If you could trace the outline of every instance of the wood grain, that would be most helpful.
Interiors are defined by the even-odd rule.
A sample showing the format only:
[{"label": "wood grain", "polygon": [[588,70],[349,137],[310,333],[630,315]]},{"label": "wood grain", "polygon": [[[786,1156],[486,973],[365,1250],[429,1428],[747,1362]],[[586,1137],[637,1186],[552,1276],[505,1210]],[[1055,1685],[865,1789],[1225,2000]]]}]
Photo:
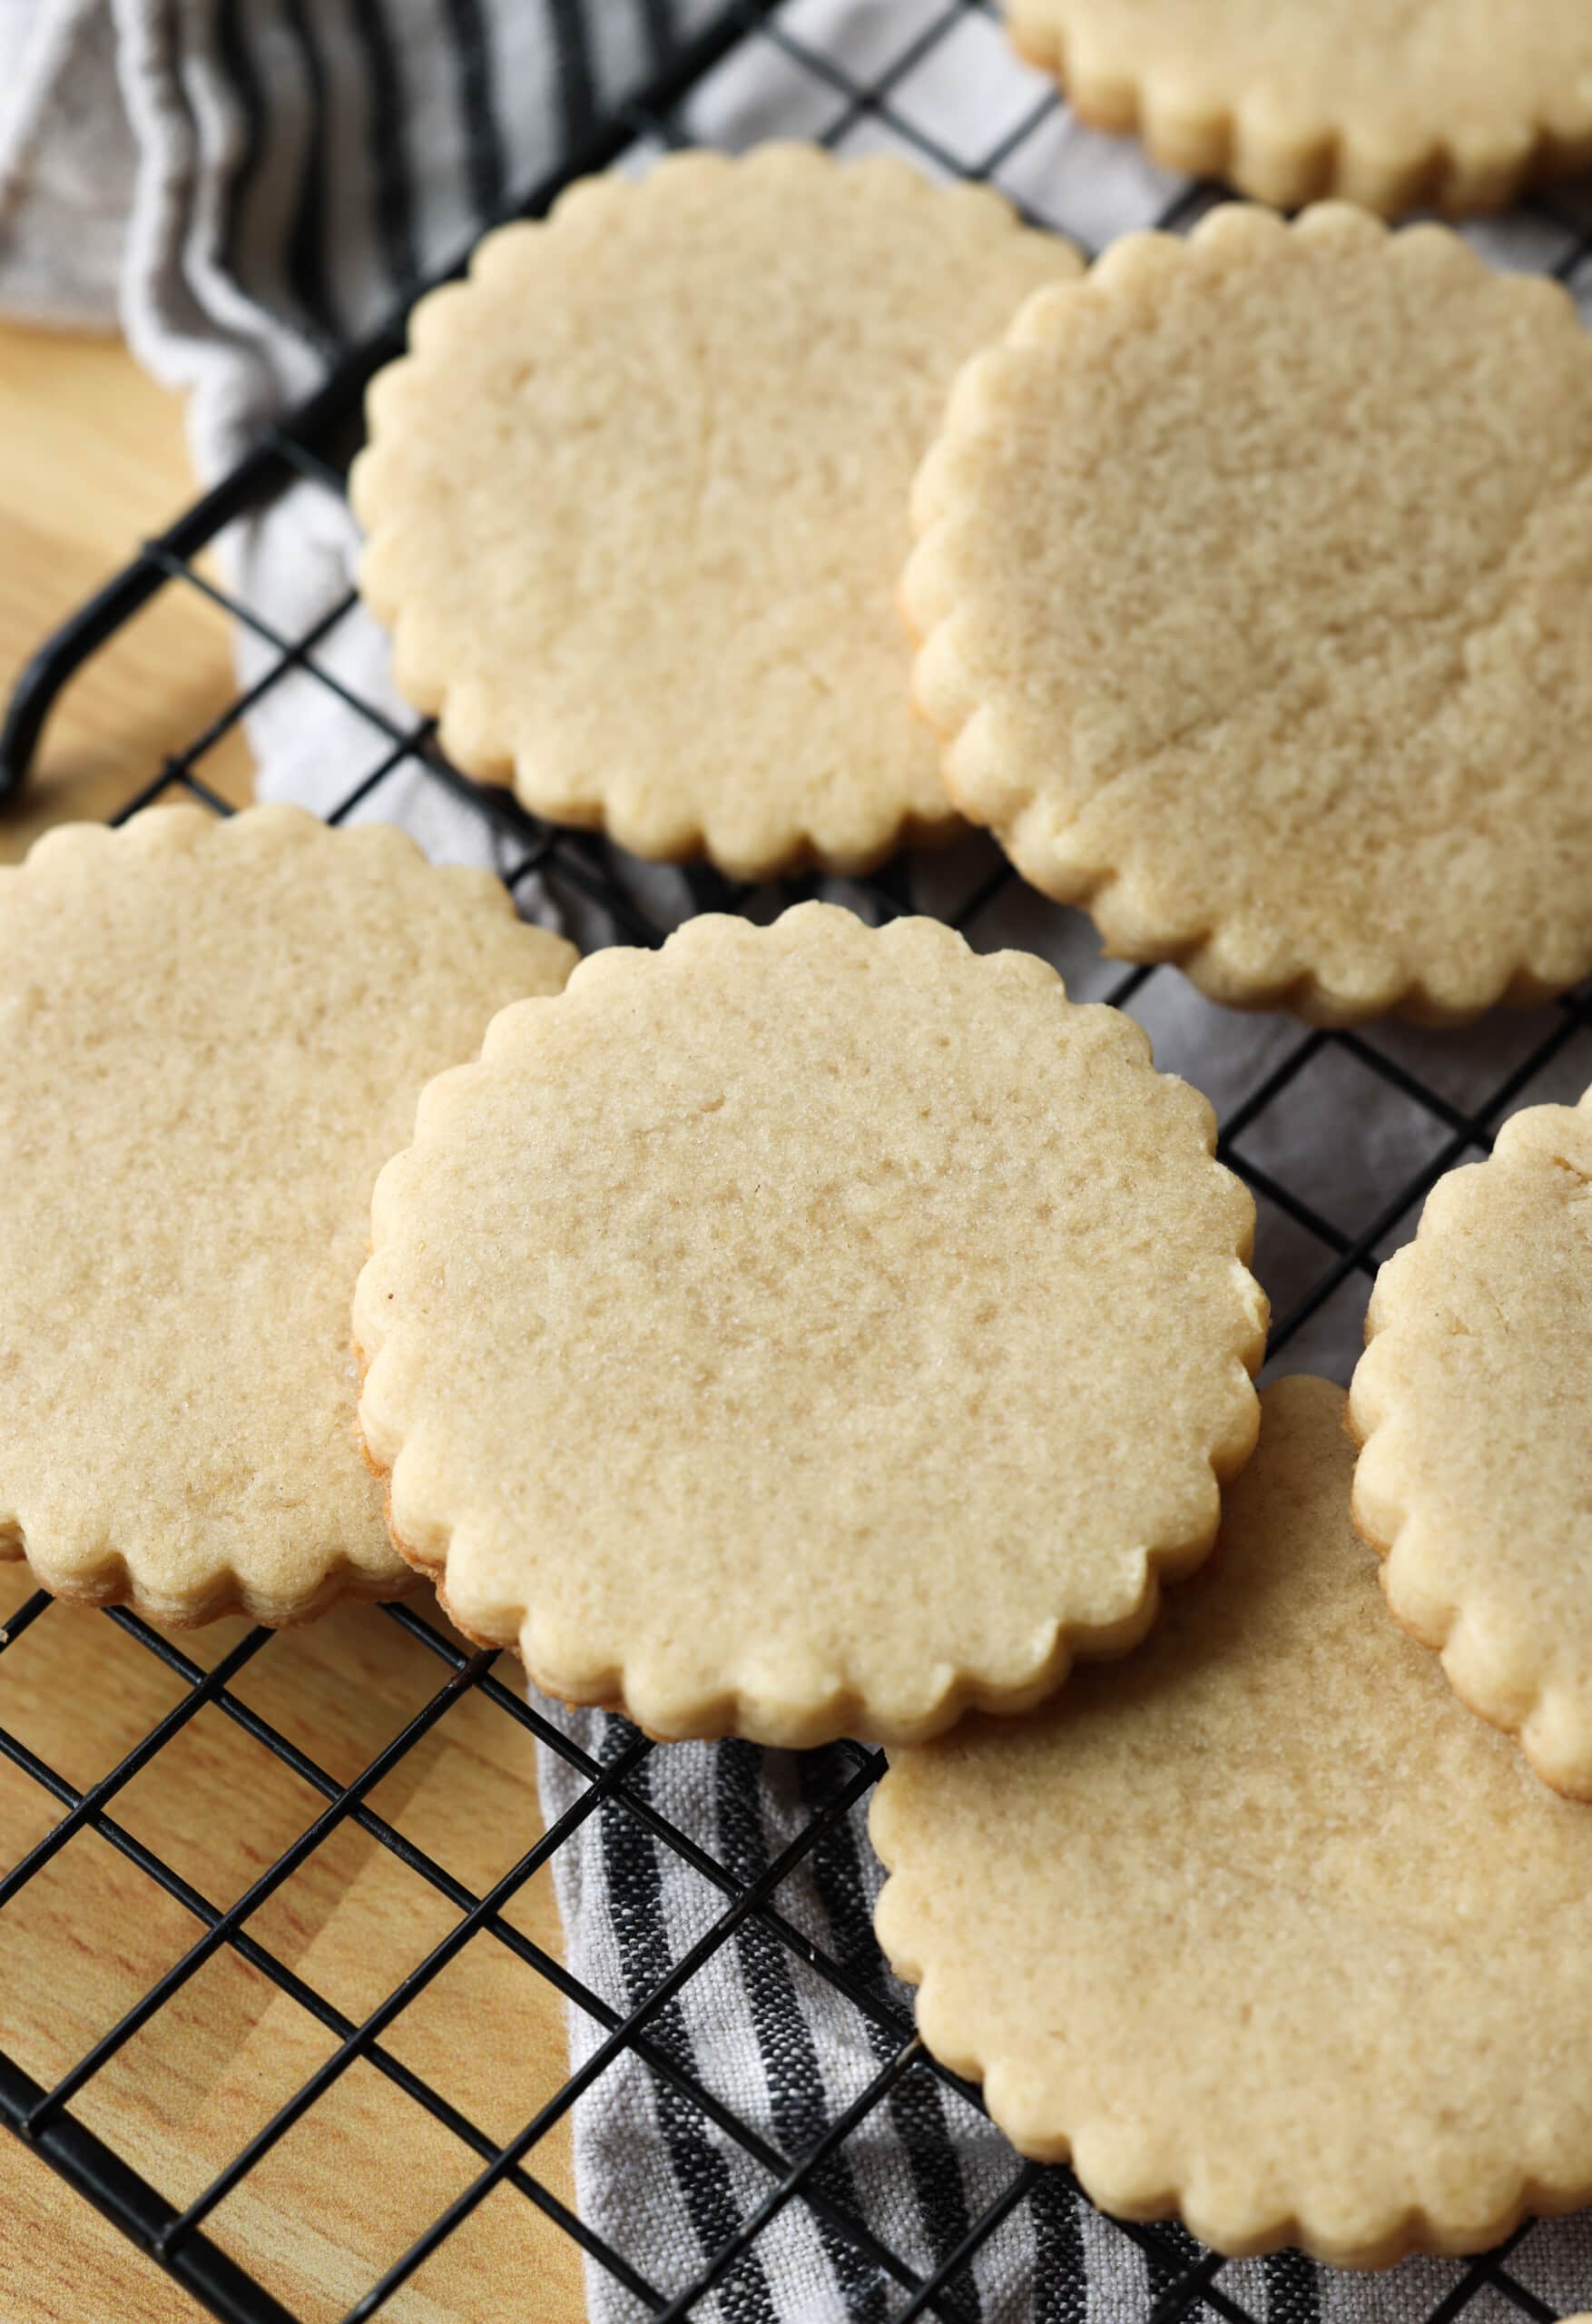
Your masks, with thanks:
[{"label": "wood grain", "polygon": [[[196,490],[184,451],[180,403],[143,376],[119,343],[30,332],[0,323],[0,681],[5,688],[44,635],[182,510]],[[0,812],[0,861],[15,859],[44,827],[69,819],[103,817],[158,772],[163,754],[185,745],[234,692],[231,639],[225,619],[198,592],[168,586],[69,686],[45,730],[40,758],[21,800]],[[243,735],[236,729],[204,758],[199,773],[225,796],[241,802],[251,795],[251,765]]]},{"label": "wood grain", "polygon": [[[192,497],[177,409],[116,346],[0,330],[0,674],[7,679],[44,631]],[[206,2222],[208,2233],[307,2324],[338,2318],[480,2168],[469,2149],[369,2063],[356,2063]],[[190,2201],[335,2049],[337,2038],[262,1973],[223,1946],[73,2101],[77,2115],[178,2205]],[[94,1832],[82,1831],[0,1913],[0,2045],[41,2083],[62,2073],[196,1940],[201,1925]],[[0,812],[0,860],[13,858],[49,822],[112,810],[228,699],[233,681],[227,629],[197,595],[169,593],[63,697],[24,802]],[[324,1800],[216,1708],[206,1705],[118,1796],[111,1812],[219,1908],[231,1905],[317,1816]],[[563,2005],[551,1985],[492,1936],[480,1934],[392,2024],[385,2045],[493,2140],[511,2137],[558,2084],[566,2067]],[[250,1933],[348,2018],[363,2018],[456,1923],[457,1909],[374,1838],[345,1824],[249,1919]],[[340,1782],[353,1777],[447,1679],[445,1667],[375,1609],[348,1610],[270,1640],[235,1680],[235,1692]],[[0,2324],[192,2324],[204,2311],[7,2132],[0,2132]],[[0,1657],[0,1721],[77,1787],[94,1782],[186,1694],[182,1682],[99,1615],[55,1606]],[[481,1695],[456,1704],[373,1792],[370,1805],[477,1895],[520,1858],[540,1832],[530,1736]],[[568,2324],[585,2313],[576,2247],[514,2189],[499,2189],[388,2305],[394,2324]],[[0,1760],[0,1867],[46,1832],[60,1811],[29,1777]],[[546,1873],[519,1892],[505,1916],[550,1952],[560,1939]],[[233,799],[250,795],[247,753],[235,736],[204,762],[205,776]],[[567,2125],[536,2150],[535,2175],[573,2203]],[[175,1642],[206,1668],[243,1633],[225,1621]],[[32,1590],[25,1569],[0,1565],[0,1623]]]}]

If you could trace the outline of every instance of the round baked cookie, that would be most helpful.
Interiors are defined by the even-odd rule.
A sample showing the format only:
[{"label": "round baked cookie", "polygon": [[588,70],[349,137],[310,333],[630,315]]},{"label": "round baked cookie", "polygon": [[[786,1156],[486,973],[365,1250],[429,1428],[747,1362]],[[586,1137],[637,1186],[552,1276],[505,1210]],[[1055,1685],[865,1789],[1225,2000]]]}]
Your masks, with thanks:
[{"label": "round baked cookie", "polygon": [[1348,1520],[1352,1450],[1341,1428],[1342,1391],[1298,1376],[1265,1392],[1258,1453],[1225,1497],[1222,1536],[1206,1570],[1169,1598],[1155,1632],[1121,1668],[1077,1674],[1059,1701],[1022,1723],[968,1722],[951,1737],[893,1758],[872,1808],[872,1836],[890,1874],[878,1902],[878,1935],[897,1972],[917,1983],[921,2038],[940,2060],[982,2082],[992,2117],[1026,2155],[1071,2163],[1095,2202],[1130,2220],[1177,2215],[1216,2250],[1243,2256],[1292,2243],[1339,2267],[1386,2266],[1411,2250],[1459,2253],[1492,2245],[1522,2216],[1571,2209],[1592,2195],[1592,2089],[1579,2065],[1592,2045],[1592,1957],[1584,1925],[1592,1876],[1592,1817],[1537,1785],[1507,1744],[1456,1703],[1434,1665],[1386,1620],[1371,1559]]},{"label": "round baked cookie", "polygon": [[999,333],[1029,291],[1078,271],[1077,254],[1056,237],[1020,228],[1009,205],[988,188],[938,188],[889,158],[839,163],[815,148],[775,143],[740,162],[701,152],[663,160],[643,182],[593,178],[564,195],[545,223],[514,224],[486,239],[467,283],[437,290],[415,311],[409,355],[378,376],[369,393],[370,441],[352,474],[354,505],[369,534],[360,576],[367,602],[393,629],[397,683],[413,704],[440,716],[442,743],[457,765],[557,822],[606,828],[626,849],[671,861],[705,852],[727,873],[754,879],[811,861],[840,872],[874,866],[900,842],[952,826],[932,740],[913,715],[895,587],[909,542],[908,488],[960,362]]},{"label": "round baked cookie", "polygon": [[966,368],[915,490],[919,544],[906,571],[905,605],[921,636],[917,697],[945,741],[948,788],[1039,890],[1087,906],[1115,954],[1178,963],[1214,998],[1342,1024],[1393,1009],[1430,1021],[1461,1021],[1498,1000],[1536,1001],[1592,970],[1592,346],[1558,286],[1491,272],[1447,229],[1421,226],[1393,236],[1362,212],[1329,203],[1292,225],[1241,204],[1214,212],[1187,241],[1135,235],[1115,246],[1084,281],[1036,295],[998,348]]},{"label": "round baked cookie", "polygon": [[1288,208],[1335,193],[1391,215],[1421,205],[1459,213],[1500,208],[1526,183],[1584,168],[1592,161],[1592,11],[1573,0],[1430,0],[1414,7],[1384,0],[1007,0],[1011,34],[1025,55],[1063,77],[1073,110],[1101,128],[1138,131],[1154,157],[1175,170],[1227,179],[1258,198]]},{"label": "round baked cookie", "polygon": [[1153,1070],[1142,1029],[1109,1008],[1069,1004],[1053,970],[1028,954],[979,958],[939,922],[901,919],[880,932],[837,908],[803,904],[764,930],[726,916],[698,918],[654,954],[609,950],[586,960],[559,1000],[511,1008],[493,1023],[479,1063],[442,1076],[422,1098],[413,1146],[381,1172],[354,1324],[369,1369],[359,1413],[372,1459],[389,1472],[393,1535],[470,1635],[518,1649],[538,1686],[570,1701],[619,1708],[662,1739],[735,1733],[784,1747],[854,1735],[893,1743],[942,1729],[969,1703],[1017,1711],[1060,1684],[1073,1654],[1123,1651],[1150,1625],[1160,1580],[1195,1566],[1215,1533],[1218,1490],[1252,1448],[1265,1303],[1246,1268],[1254,1206],[1213,1157],[1214,1119],[1196,1091]]},{"label": "round baked cookie", "polygon": [[269,1624],[304,1619],[339,1595],[396,1596],[409,1579],[387,1537],[380,1489],[361,1455],[347,1301],[367,1243],[370,1190],[379,1166],[407,1134],[419,1087],[445,1063],[474,1052],[488,1018],[511,997],[557,990],[575,957],[571,946],[517,922],[506,891],[485,872],[433,869],[400,832],[378,825],[338,834],[298,809],[267,805],[222,822],[198,807],[152,808],[114,832],[88,825],[59,828],[0,878],[0,1556],[26,1557],[40,1583],[60,1598],[128,1602],[163,1623],[194,1623],[234,1609]]},{"label": "round baked cookie", "polygon": [[1476,1712],[1516,1737],[1544,1781],[1580,1799],[1592,1800],[1592,1091],[1578,1107],[1544,1106],[1512,1117],[1487,1161],[1450,1172],[1428,1196],[1416,1237],[1380,1269],[1367,1317],[1368,1345],[1351,1384],[1350,1423],[1363,1445],[1354,1479],[1353,1516],[1362,1534],[1384,1556],[1383,1588],[1397,1620],[1440,1656],[1454,1689]]}]

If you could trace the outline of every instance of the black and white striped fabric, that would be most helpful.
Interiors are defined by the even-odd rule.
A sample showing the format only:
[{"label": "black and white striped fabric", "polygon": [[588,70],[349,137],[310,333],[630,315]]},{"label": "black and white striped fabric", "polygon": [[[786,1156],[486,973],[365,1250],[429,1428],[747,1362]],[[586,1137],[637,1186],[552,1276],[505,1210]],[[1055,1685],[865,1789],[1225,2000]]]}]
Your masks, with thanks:
[{"label": "black and white striped fabric", "polygon": [[[879,2073],[898,2043],[752,1919],[694,1975],[650,2030],[660,2046],[786,2156],[802,2155]],[[575,2119],[581,2215],[662,2286],[688,2283],[768,2191],[771,2179],[644,2064],[624,2057],[610,2067]],[[866,2117],[818,2181],[821,2191],[923,2274],[938,2268],[1014,2177],[1017,2159],[970,2102],[919,2069]],[[621,1805],[604,1805],[588,1845],[555,1859],[560,1902],[582,1973],[614,2009],[633,2009],[724,1914],[724,1896],[679,1862]],[[856,1771],[842,1748],[801,1755],[769,1753],[736,1742],[654,1750],[632,1787],[741,1881],[755,1880]],[[966,2312],[993,2324],[1081,2324],[1087,2315],[1141,2318],[1154,2286],[1138,2254],[1056,2179],[982,2250],[955,2285]],[[905,2293],[800,2201],[767,2227],[699,2312],[736,2324],[823,2324],[841,2317],[881,2324],[903,2306]],[[834,1825],[779,1890],[780,1910],[843,1969],[883,1984],[870,1925],[880,1871],[857,1811]],[[608,1763],[631,1738],[623,1721],[565,1713],[563,1721],[598,1760]],[[585,1778],[545,1764],[542,1787],[550,1815],[575,1801]],[[592,2284],[594,2316],[639,2318],[639,2304]],[[574,2063],[591,2053],[604,2029],[572,2024]]]},{"label": "black and white striped fabric", "polygon": [[[196,459],[207,477],[224,471],[260,425],[314,385],[335,348],[387,316],[418,275],[453,257],[486,216],[575,149],[591,123],[716,10],[717,0],[0,0],[0,304],[46,320],[123,323],[143,362],[188,393]],[[752,1919],[687,1984],[653,2027],[655,2042],[785,2157],[801,2156],[886,2061],[892,2039]],[[591,2086],[575,2116],[581,2215],[657,2284],[687,2284],[769,2189],[769,2176],[639,2060],[624,2055]],[[938,2266],[1012,2177],[1012,2152],[970,2103],[919,2070],[866,2118],[830,2165],[823,2191],[919,2270]],[[722,1894],[621,1806],[604,1804],[555,1862],[570,1968],[620,2014],[638,2004],[722,1914]],[[1164,2273],[1055,2178],[1012,2215],[958,2281],[965,2310],[984,2324],[1126,2324],[1149,2313]],[[654,1750],[631,1779],[666,1817],[740,1878],[762,1873],[849,1772],[841,1750],[794,1758],[732,1744]],[[900,2294],[805,2205],[791,2204],[701,2310],[729,2324],[884,2324]],[[342,500],[307,483],[225,542],[231,582],[245,602],[280,631],[299,635],[349,589],[357,544]],[[1418,2260],[1377,2279],[1341,2277],[1286,2254],[1224,2272],[1221,2289],[1276,2324],[1369,2324],[1425,2318],[1459,2272],[1452,2262]],[[328,806],[374,756],[371,727],[315,682],[288,680],[251,717],[261,793]],[[1073,222],[1096,244],[1151,220],[1179,190],[1131,146],[1096,138],[1060,113],[1016,190],[1036,200],[1065,182]],[[1291,1028],[1214,1011],[1175,977],[1160,977],[1137,1002],[1165,1064],[1229,1107],[1292,1041]],[[1039,92],[982,16],[977,46],[949,42],[927,58],[911,94],[943,150],[987,151]],[[815,133],[836,115],[835,94],[767,44],[751,42],[693,101],[689,133],[736,148],[771,133]],[[880,1979],[870,1917],[880,1873],[857,1812],[833,1826],[780,1892],[782,1911],[845,1969]],[[1430,1127],[1379,1081],[1352,1097],[1353,1138],[1333,1140],[1329,1215],[1369,1216],[1379,1189],[1420,1167]],[[812,53],[876,70],[944,11],[942,0],[791,0],[782,18]],[[1102,972],[1086,923],[1013,892],[979,936],[1047,950],[1081,997],[1100,990]],[[1550,2309],[1583,2307],[1592,2293],[1592,2230],[1586,2218],[1536,2228],[1510,2265]],[[381,798],[439,858],[482,855],[481,825],[420,775]],[[1534,1029],[1500,1018],[1445,1049],[1438,1076],[1457,1103],[1494,1084]],[[359,614],[338,624],[320,656],[346,686],[397,717],[382,637]],[[1292,1364],[1347,1372],[1363,1302],[1354,1285],[1289,1350]],[[1256,1159],[1306,1189],[1322,1169],[1315,1118],[1296,1099]],[[629,1738],[620,1721],[548,1711],[596,1762],[609,1764]],[[541,1778],[548,1821],[575,1804],[585,1778],[546,1751]],[[593,2324],[618,2324],[639,2305],[596,2266],[587,2279]],[[1500,262],[1541,262],[1526,221],[1478,231]],[[1377,1029],[1406,1062],[1430,1071],[1442,1038]],[[913,872],[924,908],[942,902],[954,856]],[[603,2030],[576,2012],[570,2029],[575,2063],[591,2055]],[[1267,1285],[1285,1305],[1289,1248],[1273,1243]],[[889,142],[880,123],[855,122],[847,147]],[[1486,2290],[1466,2314],[1492,2320],[1506,2311]],[[1577,1088],[1532,1085],[1523,1101],[1577,1096]],[[238,646],[245,680],[261,651],[247,634]],[[1343,1093],[1318,1092],[1341,1123]]]}]

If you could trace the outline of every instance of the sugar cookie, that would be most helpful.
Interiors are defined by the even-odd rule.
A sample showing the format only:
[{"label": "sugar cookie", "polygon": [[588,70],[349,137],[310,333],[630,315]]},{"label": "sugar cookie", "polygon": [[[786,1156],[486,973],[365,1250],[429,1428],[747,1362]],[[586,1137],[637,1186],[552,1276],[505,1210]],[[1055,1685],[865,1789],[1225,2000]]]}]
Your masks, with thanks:
[{"label": "sugar cookie", "polygon": [[352,475],[354,505],[369,535],[360,576],[368,602],[395,630],[395,674],[409,700],[440,714],[442,742],[458,765],[557,822],[601,827],[640,855],[675,860],[705,852],[726,872],[753,879],[811,861],[840,872],[874,866],[902,841],[951,828],[933,741],[909,709],[909,659],[893,600],[909,539],[907,493],[960,361],[1000,332],[1031,290],[1078,271],[1076,253],[1056,237],[1019,228],[1010,206],[988,188],[938,188],[894,160],[837,162],[815,148],[776,143],[740,162],[701,152],[664,160],[639,184],[614,176],[579,183],[543,223],[510,225],[481,244],[467,284],[440,289],[416,310],[410,355],[378,376],[370,393],[371,440]]},{"label": "sugar cookie", "polygon": [[1175,170],[1229,179],[1248,193],[1288,208],[1335,193],[1391,215],[1422,205],[1458,213],[1502,208],[1525,185],[1592,163],[1592,15],[1581,0],[1442,0],[1405,7],[1384,0],[1007,0],[1011,33],[1034,63],[1060,74],[1079,116],[1108,130],[1136,130],[1157,160]]},{"label": "sugar cookie", "polygon": [[568,1700],[620,1708],[661,1738],[726,1733],[795,1747],[850,1734],[894,1742],[938,1731],[969,1702],[1017,1710],[1061,1683],[1072,1655],[1125,1649],[1152,1620],[1159,1580],[1196,1565],[1215,1532],[1218,1489],[1252,1447],[1265,1304],[1247,1268],[1253,1202],[1213,1157],[1214,1119],[1196,1091],[1153,1070],[1141,1029],[1112,1009],[1069,1004],[1054,972],[1031,955],[978,956],[938,921],[903,919],[879,932],[834,907],[805,904],[765,930],[723,915],[688,922],[658,954],[609,950],[585,961],[561,999],[509,1009],[492,1025],[480,1063],[442,1076],[422,1098],[413,1146],[381,1172],[355,1332],[369,1366],[359,1413],[372,1457],[390,1472],[393,1532],[469,1634],[519,1648],[536,1683]]},{"label": "sugar cookie", "polygon": [[1290,226],[1241,204],[1216,211],[1189,239],[1128,237],[1081,282],[1037,294],[998,348],[967,367],[915,491],[919,544],[906,572],[905,604],[922,640],[918,699],[945,740],[948,788],[1038,889],[1088,907],[1115,953],[1178,962],[1214,998],[1342,1024],[1395,1008],[1428,1020],[1461,1021],[1498,1000],[1536,1001],[1592,970],[1592,345],[1558,285],[1493,273],[1445,228],[1391,234],[1363,213],[1333,203]]},{"label": "sugar cookie", "polygon": [[1578,1107],[1542,1106],[1512,1117],[1487,1161],[1450,1172],[1428,1196],[1417,1237],[1381,1268],[1367,1316],[1368,1348],[1355,1373],[1349,1416],[1364,1446],[1355,1472],[1353,1511],[1361,1531],[1386,1559],[1382,1581],[1393,1614],[1413,1636],[1438,1650],[1455,1689],[1480,1715],[1518,1737],[1537,1773],[1559,1790],[1592,1800],[1592,1092]]},{"label": "sugar cookie", "polygon": [[1218,2250],[1241,2256],[1293,2242],[1336,2266],[1385,2266],[1413,2249],[1456,2253],[1489,2247],[1523,2214],[1570,2210],[1592,2195],[1592,1950],[1586,1942],[1586,1899],[1592,1887],[1592,1816],[1538,1785],[1506,1742],[1457,1704],[1434,1665],[1386,1619],[1372,1560],[1351,1531],[1341,1390],[1298,1376],[1267,1390],[1258,1453],[1226,1496],[1222,1537],[1206,1570],[1171,1595],[1150,1640],[1123,1666],[1077,1674],[1059,1700],[1024,1722],[978,1722],[893,1761],[873,1807],[872,1834],[890,1872],[877,1909],[880,1941],[898,1971],[919,1984],[918,2023],[929,2048],[958,2071],[982,2075],[990,2113],[1026,2154],[1072,2162],[1088,2194],[1106,2211],[1143,2220],[1175,2213]]},{"label": "sugar cookie", "polygon": [[339,1595],[396,1596],[408,1581],[384,1525],[381,1495],[360,1454],[347,1302],[367,1242],[369,1192],[379,1165],[406,1135],[418,1088],[445,1063],[472,1053],[491,1014],[511,997],[558,989],[573,948],[516,920],[506,891],[484,872],[434,869],[392,828],[333,832],[298,809],[269,805],[222,822],[197,807],[153,808],[115,832],[84,824],[52,832],[18,868],[0,869],[0,1556],[26,1556],[41,1583],[58,1596],[96,1603],[123,1600],[164,1622],[197,1622],[234,1608],[271,1624],[303,1619]]}]

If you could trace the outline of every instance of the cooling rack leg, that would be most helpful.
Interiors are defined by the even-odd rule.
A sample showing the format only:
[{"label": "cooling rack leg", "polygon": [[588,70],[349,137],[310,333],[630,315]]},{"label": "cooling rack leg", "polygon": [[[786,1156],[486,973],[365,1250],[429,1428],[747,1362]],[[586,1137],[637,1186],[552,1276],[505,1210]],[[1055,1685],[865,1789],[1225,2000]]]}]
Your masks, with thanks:
[{"label": "cooling rack leg", "polygon": [[165,577],[152,562],[142,556],[125,567],[69,620],[55,630],[25,666],[14,688],[0,734],[0,803],[7,800],[20,786],[33,762],[44,724],[60,692],[84,663],[155,594]]},{"label": "cooling rack leg", "polygon": [[[170,2202],[70,2114],[54,2117],[31,2143],[44,2161],[131,2240],[153,2256],[156,2238],[176,2215]],[[166,2266],[224,2324],[296,2324],[296,2319],[206,2237],[195,2233]],[[0,2053],[0,2140],[11,2135],[44,2094],[43,2087]]]}]

